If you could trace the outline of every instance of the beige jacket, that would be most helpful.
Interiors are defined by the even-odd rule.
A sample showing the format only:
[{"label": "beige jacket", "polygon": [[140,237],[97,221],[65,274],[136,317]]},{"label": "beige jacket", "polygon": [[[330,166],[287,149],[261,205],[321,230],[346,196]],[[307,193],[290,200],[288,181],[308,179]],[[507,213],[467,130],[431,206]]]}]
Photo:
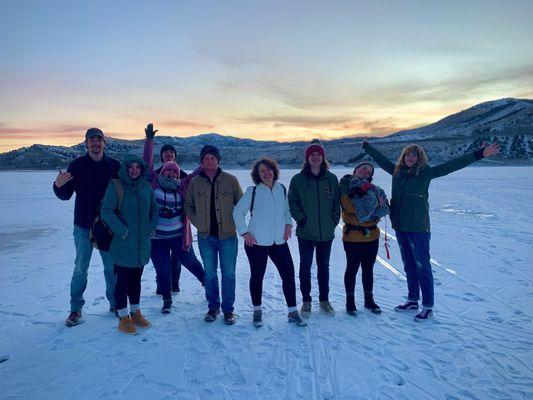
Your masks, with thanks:
[{"label": "beige jacket", "polygon": [[[236,177],[221,170],[214,179],[215,201],[216,213],[219,230],[219,238],[224,239],[236,236],[236,229],[233,218],[233,209],[242,196],[242,190]],[[197,228],[198,234],[202,237],[208,236],[210,231],[210,210],[211,192],[212,184],[208,177],[202,172],[191,181],[188,187],[184,207],[186,213],[189,217],[193,225]]]}]

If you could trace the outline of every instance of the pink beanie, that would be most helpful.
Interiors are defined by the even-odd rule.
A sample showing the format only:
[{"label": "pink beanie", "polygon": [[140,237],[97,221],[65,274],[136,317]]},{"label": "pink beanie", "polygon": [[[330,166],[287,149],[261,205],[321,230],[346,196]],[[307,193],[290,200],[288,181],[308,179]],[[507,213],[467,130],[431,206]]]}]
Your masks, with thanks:
[{"label": "pink beanie", "polygon": [[178,164],[176,162],[172,161],[167,161],[163,166],[160,174],[163,175],[163,173],[167,170],[172,170],[176,172],[179,179],[180,172],[180,168]]}]

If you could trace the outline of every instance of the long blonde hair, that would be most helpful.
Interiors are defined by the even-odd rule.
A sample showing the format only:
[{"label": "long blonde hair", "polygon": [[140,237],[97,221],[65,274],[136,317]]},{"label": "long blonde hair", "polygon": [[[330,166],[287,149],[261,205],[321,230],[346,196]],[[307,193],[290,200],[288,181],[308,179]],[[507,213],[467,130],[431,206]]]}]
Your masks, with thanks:
[{"label": "long blonde hair", "polygon": [[403,167],[407,168],[405,161],[406,156],[410,153],[415,153],[417,156],[417,161],[415,165],[408,170],[411,175],[418,175],[421,169],[426,166],[428,159],[425,150],[419,145],[414,144],[408,146],[403,149],[401,154],[395,166],[394,171],[394,175],[398,174]]}]

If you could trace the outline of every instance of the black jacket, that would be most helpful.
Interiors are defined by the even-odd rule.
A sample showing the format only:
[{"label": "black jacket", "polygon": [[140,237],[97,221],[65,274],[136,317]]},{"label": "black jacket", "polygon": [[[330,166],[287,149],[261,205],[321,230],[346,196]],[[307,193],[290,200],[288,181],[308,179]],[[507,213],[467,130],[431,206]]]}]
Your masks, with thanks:
[{"label": "black jacket", "polygon": [[69,200],[75,191],[76,193],[74,215],[74,224],[78,226],[86,229],[90,228],[96,216],[110,179],[118,178],[118,172],[120,168],[120,162],[105,155],[101,161],[96,162],[92,160],[88,154],[87,154],[72,161],[67,170],[74,178],[60,188],[53,184],[53,190],[57,197],[62,200]]}]

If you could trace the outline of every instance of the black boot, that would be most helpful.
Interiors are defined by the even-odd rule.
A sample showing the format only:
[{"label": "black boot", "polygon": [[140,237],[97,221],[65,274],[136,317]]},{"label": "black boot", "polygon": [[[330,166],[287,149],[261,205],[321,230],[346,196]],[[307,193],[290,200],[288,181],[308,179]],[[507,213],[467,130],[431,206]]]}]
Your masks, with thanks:
[{"label": "black boot", "polygon": [[355,303],[355,297],[353,293],[346,295],[346,312],[350,315],[354,316],[357,315],[357,309]]},{"label": "black boot", "polygon": [[169,314],[171,313],[172,299],[164,299],[164,303],[162,308],[161,313],[165,314]]},{"label": "black boot", "polygon": [[376,314],[380,314],[382,311],[378,305],[374,302],[373,295],[372,293],[365,293],[365,308],[370,310],[371,312]]}]

